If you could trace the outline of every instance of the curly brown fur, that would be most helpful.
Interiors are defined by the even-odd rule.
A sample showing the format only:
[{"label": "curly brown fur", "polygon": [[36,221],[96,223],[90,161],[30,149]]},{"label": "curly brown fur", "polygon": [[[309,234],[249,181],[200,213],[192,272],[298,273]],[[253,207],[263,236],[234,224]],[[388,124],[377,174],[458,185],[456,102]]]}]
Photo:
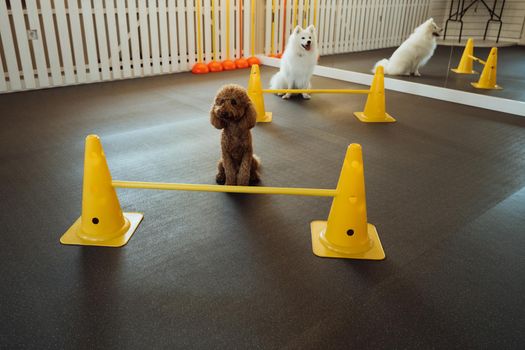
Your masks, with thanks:
[{"label": "curly brown fur", "polygon": [[210,120],[212,125],[218,129],[222,129],[221,141],[222,157],[218,165],[218,172],[216,178],[217,184],[236,185],[250,185],[258,183],[260,180],[258,169],[260,165],[258,160],[253,154],[252,139],[250,129],[254,127],[256,123],[256,111],[245,89],[238,85],[230,84],[222,87],[218,92],[216,96],[210,112]]}]

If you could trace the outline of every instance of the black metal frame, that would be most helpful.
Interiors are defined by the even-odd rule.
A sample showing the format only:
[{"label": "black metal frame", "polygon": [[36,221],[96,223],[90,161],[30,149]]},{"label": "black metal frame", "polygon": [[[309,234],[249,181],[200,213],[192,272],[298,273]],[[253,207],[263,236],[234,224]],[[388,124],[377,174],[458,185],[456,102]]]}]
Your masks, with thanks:
[{"label": "black metal frame", "polygon": [[450,8],[449,13],[449,17],[446,22],[445,26],[444,35],[445,40],[449,21],[460,22],[460,32],[458,42],[461,42],[463,26],[463,17],[468,10],[475,4],[478,2],[482,3],[490,14],[490,18],[487,22],[484,33],[483,40],[485,40],[490,22],[499,22],[499,28],[496,42],[499,42],[499,39],[503,22],[501,19],[506,0],[502,0],[501,9],[500,7],[499,16],[496,12],[496,7],[499,0],[495,0],[491,9],[484,0],[472,0],[465,8],[465,0],[458,0],[456,7],[456,12],[453,13],[454,1],[455,0],[451,0]]}]

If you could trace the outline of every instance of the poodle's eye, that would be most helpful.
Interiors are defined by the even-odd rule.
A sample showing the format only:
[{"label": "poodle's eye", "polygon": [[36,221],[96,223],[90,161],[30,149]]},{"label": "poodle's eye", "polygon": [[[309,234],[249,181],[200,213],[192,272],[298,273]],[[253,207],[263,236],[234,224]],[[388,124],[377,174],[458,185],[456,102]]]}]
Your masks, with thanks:
[{"label": "poodle's eye", "polygon": [[231,105],[237,105],[237,103],[235,99],[232,99],[231,101]]},{"label": "poodle's eye", "polygon": [[308,38],[311,39],[311,37]]},{"label": "poodle's eye", "polygon": [[303,41],[305,38],[306,37],[302,37]]}]

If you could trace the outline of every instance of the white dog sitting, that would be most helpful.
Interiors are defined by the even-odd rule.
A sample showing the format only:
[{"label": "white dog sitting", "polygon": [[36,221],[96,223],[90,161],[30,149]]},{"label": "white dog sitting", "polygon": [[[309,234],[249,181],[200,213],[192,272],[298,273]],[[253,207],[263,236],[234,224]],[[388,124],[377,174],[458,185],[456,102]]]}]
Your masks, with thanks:
[{"label": "white dog sitting", "polygon": [[[311,89],[310,80],[318,58],[318,47],[315,27],[311,25],[305,29],[299,26],[295,28],[289,39],[281,59],[279,72],[273,76],[270,83],[271,89]],[[290,98],[292,94],[287,93],[285,94],[277,94],[284,99]],[[310,95],[306,93],[302,93],[303,99],[309,99]]]},{"label": "white dog sitting", "polygon": [[420,76],[419,67],[425,65],[432,56],[437,45],[436,40],[439,36],[442,29],[438,27],[432,18],[431,18],[415,29],[413,33],[398,47],[389,59],[383,59],[376,63],[372,72],[375,73],[376,66],[383,66],[385,74],[392,75],[411,75]]}]

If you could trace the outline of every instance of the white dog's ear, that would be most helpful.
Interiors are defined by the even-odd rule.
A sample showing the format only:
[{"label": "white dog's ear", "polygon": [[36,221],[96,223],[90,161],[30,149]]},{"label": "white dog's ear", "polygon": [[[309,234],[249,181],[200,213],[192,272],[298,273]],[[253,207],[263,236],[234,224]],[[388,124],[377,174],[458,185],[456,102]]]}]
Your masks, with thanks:
[{"label": "white dog's ear", "polygon": [[311,25],[307,27],[306,30],[310,32],[310,33],[314,33],[315,31],[315,26],[313,25]]},{"label": "white dog's ear", "polygon": [[303,30],[301,26],[300,27],[299,25],[295,27],[294,32],[296,34],[298,34]]}]

